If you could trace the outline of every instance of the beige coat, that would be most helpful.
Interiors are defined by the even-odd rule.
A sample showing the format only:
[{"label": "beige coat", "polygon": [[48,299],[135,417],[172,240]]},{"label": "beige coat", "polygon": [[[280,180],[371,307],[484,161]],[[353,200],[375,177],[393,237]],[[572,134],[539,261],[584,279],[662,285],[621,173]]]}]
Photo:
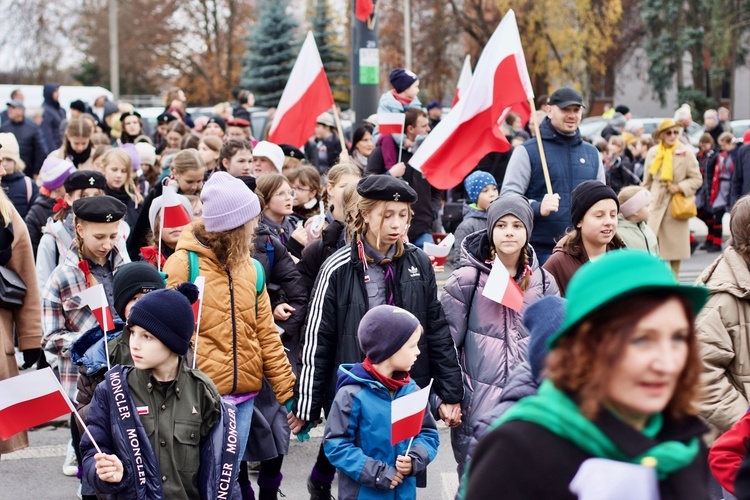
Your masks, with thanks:
[{"label": "beige coat", "polygon": [[[652,230],[656,234],[661,258],[668,261],[675,260],[682,260],[690,258],[690,236],[688,220],[678,220],[671,217],[671,205],[672,195],[669,191],[667,183],[659,180],[660,170],[654,177],[648,172],[655,158],[659,147],[654,145],[648,152],[646,159],[644,186],[652,192],[651,213],[648,223]],[[698,162],[691,148],[679,143],[674,155],[673,164],[673,184],[678,184],[683,194],[688,197],[693,196],[702,184],[702,176],[700,172]]]},{"label": "beige coat", "polygon": [[[20,350],[41,348],[42,331],[41,322],[41,304],[35,271],[33,254],[26,224],[14,208],[12,225],[14,234],[12,246],[12,256],[6,267],[18,273],[27,287],[27,290],[23,306],[14,310],[0,309],[0,345],[3,349],[4,355],[0,361],[0,380],[4,380],[19,374],[14,352],[14,325],[18,335],[18,345]],[[0,438],[0,455],[24,448],[28,446],[28,437],[26,432],[22,432],[5,441]]]},{"label": "beige coat", "polygon": [[700,414],[707,422],[723,433],[738,421],[748,410],[750,395],[750,272],[748,265],[734,249],[729,247],[701,275],[697,282],[707,285],[711,292],[709,301],[696,320],[696,326],[703,369],[701,383],[703,387]]}]

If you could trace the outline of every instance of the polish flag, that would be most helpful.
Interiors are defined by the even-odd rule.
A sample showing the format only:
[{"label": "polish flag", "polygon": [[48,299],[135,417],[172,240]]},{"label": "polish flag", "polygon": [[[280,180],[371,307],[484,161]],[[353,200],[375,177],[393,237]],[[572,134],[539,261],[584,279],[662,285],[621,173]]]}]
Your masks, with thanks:
[{"label": "polish flag", "polygon": [[180,227],[184,226],[192,222],[192,218],[180,201],[175,190],[169,186],[165,186],[163,190],[162,229]]},{"label": "polish flag", "polygon": [[463,66],[461,71],[451,107],[455,107],[460,98],[462,94],[466,92],[471,81],[472,73],[470,59],[471,56],[467,54],[465,58]]},{"label": "polish flag", "polygon": [[99,284],[85,290],[78,295],[83,305],[89,307],[96,318],[103,332],[108,332],[115,328],[112,314],[106,297],[106,293],[103,284]]},{"label": "polish flag", "polygon": [[32,371],[0,381],[0,438],[6,440],[18,433],[29,429],[64,415],[71,413],[72,409],[69,402],[51,368],[47,368],[40,370]]},{"label": "polish flag", "polygon": [[331,90],[312,32],[308,32],[307,36],[292,70],[276,110],[270,131],[268,141],[277,144],[289,144],[299,147],[303,146],[314,133],[317,117],[335,106]]},{"label": "polish flag", "polygon": [[523,306],[524,294],[514,279],[510,274],[500,259],[496,256],[490,273],[485,284],[482,295],[493,301],[516,311],[520,312]]},{"label": "polish flag", "polygon": [[432,380],[428,386],[418,391],[396,399],[391,403],[391,418],[392,422],[391,435],[391,443],[394,445],[404,440],[412,438],[416,436],[420,433],[432,383]]},{"label": "polish flag", "polygon": [[449,189],[459,185],[483,157],[490,152],[504,152],[510,150],[510,145],[503,133],[501,126],[507,114],[513,112],[519,114],[525,125],[530,115],[530,105],[528,101],[534,97],[524,57],[514,12],[510,10],[505,16],[485,47],[475,69],[474,75],[465,93],[461,92],[461,97],[456,106],[435,128],[427,137],[411,159],[409,165],[421,171],[430,184],[439,189]]},{"label": "polish flag", "polygon": [[198,300],[194,303],[192,305],[193,310],[196,322],[198,322],[200,317],[200,313],[202,306],[202,302],[204,293],[205,281],[205,276],[197,276],[194,282],[199,291]]},{"label": "polish flag", "polygon": [[377,115],[378,123],[378,132],[380,135],[395,134],[399,135],[404,133],[405,117],[405,113],[380,113]]},{"label": "polish flag", "polygon": [[373,0],[356,0],[355,16],[358,20],[364,23],[368,21],[374,10]]}]

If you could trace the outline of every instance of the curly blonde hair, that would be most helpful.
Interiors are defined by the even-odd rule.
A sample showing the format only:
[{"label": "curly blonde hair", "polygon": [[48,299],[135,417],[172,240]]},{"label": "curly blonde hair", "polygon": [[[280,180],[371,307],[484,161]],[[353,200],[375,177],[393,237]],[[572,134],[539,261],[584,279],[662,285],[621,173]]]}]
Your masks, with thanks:
[{"label": "curly blonde hair", "polygon": [[212,232],[207,231],[203,221],[198,221],[193,223],[193,233],[199,242],[203,244],[212,250],[220,264],[228,269],[230,272],[237,269],[244,263],[248,262],[252,255],[253,246],[247,236],[244,225],[228,231]]}]

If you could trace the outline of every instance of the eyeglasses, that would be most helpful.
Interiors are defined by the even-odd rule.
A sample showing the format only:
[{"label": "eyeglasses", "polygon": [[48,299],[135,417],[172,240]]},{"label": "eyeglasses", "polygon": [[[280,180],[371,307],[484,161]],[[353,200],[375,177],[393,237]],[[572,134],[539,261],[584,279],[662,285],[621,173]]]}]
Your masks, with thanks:
[{"label": "eyeglasses", "polygon": [[288,197],[295,198],[296,196],[296,192],[293,188],[292,190],[284,191],[279,191],[272,196],[277,197],[285,197],[290,196]]},{"label": "eyeglasses", "polygon": [[668,130],[662,133],[662,135],[670,136],[675,135],[679,135],[679,131],[675,129],[671,129],[673,130]]},{"label": "eyeglasses", "polygon": [[313,189],[302,186],[295,185],[293,186],[292,186],[295,191],[308,192],[313,191]]}]

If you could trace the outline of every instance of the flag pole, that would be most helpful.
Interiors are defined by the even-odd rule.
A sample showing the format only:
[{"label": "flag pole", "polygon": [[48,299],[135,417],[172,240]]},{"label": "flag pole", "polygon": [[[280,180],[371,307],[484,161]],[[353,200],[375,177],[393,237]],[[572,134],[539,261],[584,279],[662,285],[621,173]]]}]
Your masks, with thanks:
[{"label": "flag pole", "polygon": [[532,96],[529,100],[531,111],[531,116],[540,155],[545,182],[548,194],[553,195],[553,191],[549,174],[548,167],[541,137],[539,123],[538,121],[534,99]]},{"label": "flag pole", "polygon": [[346,158],[348,158],[348,152],[347,150],[340,119],[338,112],[337,107],[334,102],[333,109],[333,113],[337,129],[341,147],[342,153],[346,153]]},{"label": "flag pole", "polygon": [[203,299],[201,298],[196,321],[196,334],[194,350],[193,355],[192,369],[196,368],[197,353],[198,349],[198,344],[200,328],[201,317],[202,315]]},{"label": "flag pole", "polygon": [[[108,349],[108,340],[107,335],[108,331],[107,316],[108,316],[107,311],[102,311],[104,327],[103,337],[104,343],[104,347],[108,372],[111,368],[111,364]],[[102,285],[102,291],[105,295],[105,301],[106,299],[106,292]],[[109,304],[107,300],[106,305],[107,309],[109,310]]]},{"label": "flag pole", "polygon": [[401,163],[402,153],[404,144],[403,144],[406,139],[405,135],[405,118],[402,124],[401,141],[402,141],[400,147],[399,145],[399,150],[397,163]]},{"label": "flag pole", "polygon": [[[91,434],[88,428],[77,410],[65,393],[65,391],[60,383],[59,379],[53,373],[53,377],[57,383],[60,391],[68,405],[80,424],[81,424],[85,432],[89,437],[92,443],[96,449],[98,453],[102,453],[100,448]],[[52,372],[52,370],[50,367],[44,368]]]},{"label": "flag pole", "polygon": [[404,456],[408,456],[410,450],[414,439],[414,437],[413,435],[410,439],[409,443],[406,450],[404,454]]},{"label": "flag pole", "polygon": [[[158,242],[157,265],[157,269],[161,274],[161,265],[162,243],[162,235],[164,227],[164,220],[165,212],[162,207],[160,218],[160,224],[159,222],[160,229],[158,237]],[[164,205],[164,200],[162,200],[162,205]]]}]

